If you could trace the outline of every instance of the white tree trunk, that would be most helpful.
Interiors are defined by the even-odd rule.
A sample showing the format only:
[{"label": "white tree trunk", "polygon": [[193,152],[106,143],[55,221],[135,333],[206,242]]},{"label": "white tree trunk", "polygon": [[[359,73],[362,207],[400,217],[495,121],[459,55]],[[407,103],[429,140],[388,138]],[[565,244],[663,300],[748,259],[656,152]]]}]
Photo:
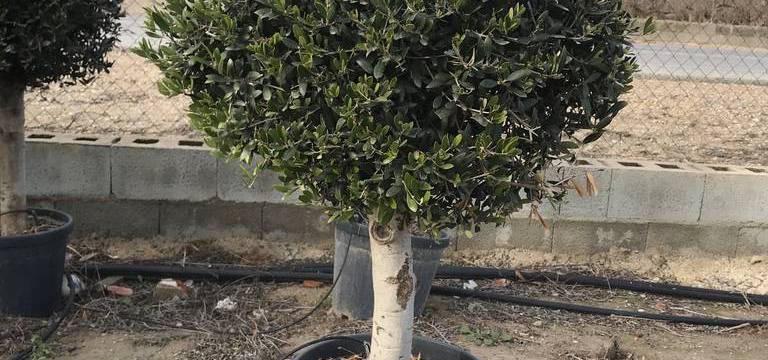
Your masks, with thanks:
[{"label": "white tree trunk", "polygon": [[[24,160],[25,153],[24,146],[24,83],[16,79],[9,80],[0,77],[0,213],[12,210],[26,209],[25,175]],[[26,230],[26,214],[18,213],[0,216],[0,235],[18,234]]]},{"label": "white tree trunk", "polygon": [[413,271],[411,236],[407,231],[398,231],[395,224],[379,225],[372,216],[369,220],[369,230],[372,265],[372,277],[374,296],[374,305],[372,335],[371,352],[369,360],[411,360],[411,351],[413,339],[413,327],[415,284],[415,277]]}]

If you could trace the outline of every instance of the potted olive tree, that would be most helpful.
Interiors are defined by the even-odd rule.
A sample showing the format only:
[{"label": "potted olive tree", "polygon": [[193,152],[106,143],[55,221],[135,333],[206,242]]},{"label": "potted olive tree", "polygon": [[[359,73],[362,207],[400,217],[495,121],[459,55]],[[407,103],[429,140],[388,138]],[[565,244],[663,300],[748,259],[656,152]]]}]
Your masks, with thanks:
[{"label": "potted olive tree", "polygon": [[27,209],[25,186],[24,92],[28,89],[44,88],[53,82],[68,85],[88,81],[97,73],[107,70],[110,65],[105,56],[117,39],[120,0],[62,0],[58,1],[2,1],[0,8],[0,312],[24,315],[46,316],[51,313],[60,296],[66,241],[71,228],[71,220],[68,215],[53,210]]},{"label": "potted olive tree", "polygon": [[440,230],[454,228],[469,235],[482,223],[501,223],[524,204],[557,198],[561,191],[543,177],[544,169],[554,159],[573,159],[572,150],[582,143],[596,140],[624,105],[617,97],[627,91],[637,66],[628,48],[628,36],[633,30],[630,16],[621,9],[621,1],[542,0],[532,1],[455,0],[437,1],[406,0],[169,0],[162,7],[148,10],[148,36],[162,38],[156,46],[145,40],[136,51],[164,71],[159,90],[168,95],[185,94],[193,100],[188,112],[192,124],[220,154],[280,173],[282,192],[297,192],[300,202],[322,206],[334,221],[357,218],[368,222],[375,302],[370,360],[410,359],[413,336],[414,282],[411,234],[415,231],[436,236]]}]

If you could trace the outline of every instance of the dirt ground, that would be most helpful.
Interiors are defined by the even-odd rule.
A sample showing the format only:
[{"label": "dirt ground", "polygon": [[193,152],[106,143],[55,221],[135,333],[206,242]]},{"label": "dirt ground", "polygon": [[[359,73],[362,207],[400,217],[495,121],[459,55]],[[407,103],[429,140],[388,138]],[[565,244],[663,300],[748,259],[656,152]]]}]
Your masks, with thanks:
[{"label": "dirt ground", "polygon": [[[594,157],[613,157],[710,163],[727,163],[739,165],[768,165],[768,101],[768,86],[657,80],[637,78],[633,91],[624,98],[630,105],[617,117],[602,140],[583,148],[582,155]],[[195,135],[187,123],[185,112],[187,100],[182,97],[168,99],[159,94],[154,82],[159,76],[158,71],[137,56],[128,52],[113,52],[110,58],[115,64],[111,72],[98,77],[90,85],[65,88],[54,87],[45,91],[27,94],[27,129],[34,132],[68,132],[106,134]]]},{"label": "dirt ground", "polygon": [[[276,359],[286,350],[321,336],[366,332],[369,322],[349,320],[333,314],[326,300],[318,312],[297,326],[274,334],[260,335],[255,331],[289,323],[309,311],[328,292],[328,286],[312,287],[300,284],[281,284],[250,282],[223,284],[196,282],[191,285],[193,296],[185,300],[153,301],[152,296],[155,279],[122,279],[116,284],[135,290],[131,297],[115,297],[96,291],[79,299],[73,315],[66,320],[52,342],[36,350],[36,359],[94,360],[99,359]],[[616,317],[601,317],[451,297],[431,296],[425,314],[415,323],[418,334],[465,347],[481,359],[681,359],[764,359],[768,349],[768,329],[756,327],[722,328],[670,324],[662,322]],[[445,263],[568,271],[609,276],[677,282],[690,285],[768,294],[768,258],[706,259],[688,257],[672,258],[616,251],[593,257],[563,257],[528,251],[498,251],[452,252],[446,255]],[[85,237],[72,241],[72,264],[77,265],[80,258],[103,262],[164,261],[192,263],[223,262],[260,266],[273,265],[290,253],[294,262],[327,262],[331,259],[328,243],[316,247],[269,243],[250,239],[232,239],[194,242],[170,238],[144,239],[109,239]],[[754,305],[721,304],[602,289],[555,284],[478,281],[480,288],[515,295],[650,312],[693,316],[704,315],[737,318],[768,319],[768,308]],[[0,354],[12,353],[29,344],[35,331],[45,323],[40,320],[0,317]],[[234,311],[214,310],[215,303],[228,297],[238,304]],[[461,286],[460,281],[444,280],[441,284]]]}]

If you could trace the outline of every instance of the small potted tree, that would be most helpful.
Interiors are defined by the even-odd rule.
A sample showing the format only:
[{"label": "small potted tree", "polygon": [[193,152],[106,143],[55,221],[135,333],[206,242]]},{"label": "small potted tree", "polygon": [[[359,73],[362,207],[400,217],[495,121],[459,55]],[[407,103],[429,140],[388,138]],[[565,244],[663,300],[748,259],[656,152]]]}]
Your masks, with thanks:
[{"label": "small potted tree", "polygon": [[[332,220],[365,219],[370,242],[374,296],[373,328],[369,360],[410,360],[413,340],[414,282],[411,234],[416,231],[434,236],[451,227],[470,236],[480,223],[499,223],[526,204],[557,197],[562,191],[542,176],[552,159],[573,159],[572,149],[597,138],[625,104],[617,98],[628,89],[637,66],[628,48],[628,36],[633,30],[631,18],[621,7],[621,1],[539,0],[535,1],[451,0],[429,2],[420,0],[168,0],[162,8],[148,9],[148,36],[162,38],[157,46],[144,40],[136,52],[156,64],[165,74],[158,87],[167,95],[185,94],[192,99],[189,114],[192,124],[218,153],[280,173],[283,192],[297,192],[299,201],[324,207]],[[342,355],[313,348],[299,359],[334,358]],[[431,358],[421,339],[415,344],[426,360]]]},{"label": "small potted tree", "polygon": [[44,88],[53,82],[68,85],[88,81],[97,73],[107,70],[110,64],[104,57],[116,41],[119,27],[120,0],[63,0],[59,1],[4,1],[0,7],[0,312],[32,316],[47,316],[52,312],[60,297],[66,242],[72,226],[71,217],[56,210],[28,209],[26,203],[25,178],[24,93],[26,89]]}]

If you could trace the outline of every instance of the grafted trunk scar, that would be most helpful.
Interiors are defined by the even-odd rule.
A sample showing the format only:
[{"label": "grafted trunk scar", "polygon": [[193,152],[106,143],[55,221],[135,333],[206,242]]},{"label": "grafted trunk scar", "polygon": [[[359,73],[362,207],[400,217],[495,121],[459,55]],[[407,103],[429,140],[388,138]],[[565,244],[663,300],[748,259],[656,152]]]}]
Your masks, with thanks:
[{"label": "grafted trunk scar", "polygon": [[404,263],[396,276],[387,278],[386,281],[391,284],[397,285],[397,289],[396,296],[398,305],[404,310],[406,309],[409,301],[414,289],[414,284],[413,279],[410,275],[410,258],[406,257]]}]

